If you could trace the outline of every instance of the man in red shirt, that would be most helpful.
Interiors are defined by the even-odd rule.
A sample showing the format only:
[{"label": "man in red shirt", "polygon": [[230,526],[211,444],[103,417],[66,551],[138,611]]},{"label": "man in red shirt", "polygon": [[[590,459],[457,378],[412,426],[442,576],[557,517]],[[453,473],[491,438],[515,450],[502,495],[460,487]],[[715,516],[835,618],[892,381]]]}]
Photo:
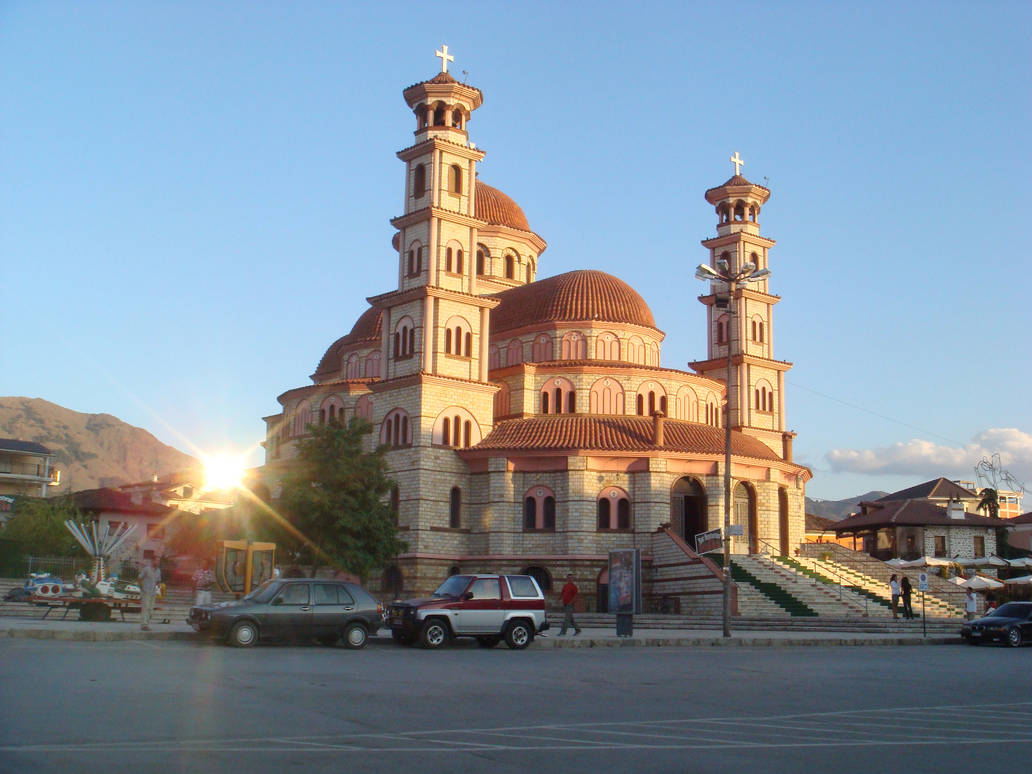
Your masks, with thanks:
[{"label": "man in red shirt", "polygon": [[579,635],[582,631],[577,625],[574,619],[574,611],[575,603],[578,593],[578,587],[573,583],[573,574],[567,574],[566,582],[561,591],[561,600],[564,612],[564,618],[559,636],[565,635],[568,627],[571,626],[574,628],[574,636]]}]

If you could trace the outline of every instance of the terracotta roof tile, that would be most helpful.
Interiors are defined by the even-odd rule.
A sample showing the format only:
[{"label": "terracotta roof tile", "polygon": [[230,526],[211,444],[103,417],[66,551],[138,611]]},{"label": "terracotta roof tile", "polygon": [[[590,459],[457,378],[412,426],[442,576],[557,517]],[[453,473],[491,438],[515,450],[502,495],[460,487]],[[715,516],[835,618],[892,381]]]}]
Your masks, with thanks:
[{"label": "terracotta roof tile", "polygon": [[315,372],[315,376],[334,372],[340,369],[340,349],[348,345],[364,342],[378,342],[381,336],[382,310],[371,306],[358,319],[349,333],[335,341],[326,351],[319,363]]},{"label": "terracotta roof tile", "polygon": [[[500,422],[473,450],[582,450],[587,451],[596,450],[632,452],[664,451],[676,453],[724,454],[724,429],[677,420],[664,419],[664,445],[658,448],[653,441],[653,420],[649,417],[581,415],[574,414],[531,417]],[[732,453],[737,456],[776,460],[781,459],[759,440],[733,431],[732,436]]]},{"label": "terracotta roof tile", "polygon": [[923,499],[909,499],[883,503],[882,507],[872,508],[868,513],[855,515],[835,523],[833,529],[838,533],[860,529],[888,526],[906,526],[939,525],[995,527],[1005,526],[1004,520],[990,518],[967,512],[962,519],[954,519],[949,517],[945,508]]},{"label": "terracotta roof tile", "polygon": [[879,498],[876,502],[883,502],[931,498],[949,498],[966,499],[977,498],[978,495],[950,480],[941,477],[909,488],[892,493]]},{"label": "terracotta roof tile", "polygon": [[503,192],[476,179],[475,186],[475,217],[486,221],[490,224],[503,226],[530,232],[531,228],[523,211],[516,202]]},{"label": "terracotta roof tile", "polygon": [[144,500],[138,503],[133,503],[131,494],[110,488],[98,488],[100,489],[84,490],[68,495],[76,507],[87,512],[97,512],[108,511],[151,514],[157,515],[166,513],[171,509],[151,500]]},{"label": "terracotta roof tile", "polygon": [[579,270],[540,280],[496,294],[501,303],[491,314],[491,335],[525,326],[546,322],[591,321],[632,324],[656,329],[655,320],[646,302],[631,286],[614,276],[597,270]]}]

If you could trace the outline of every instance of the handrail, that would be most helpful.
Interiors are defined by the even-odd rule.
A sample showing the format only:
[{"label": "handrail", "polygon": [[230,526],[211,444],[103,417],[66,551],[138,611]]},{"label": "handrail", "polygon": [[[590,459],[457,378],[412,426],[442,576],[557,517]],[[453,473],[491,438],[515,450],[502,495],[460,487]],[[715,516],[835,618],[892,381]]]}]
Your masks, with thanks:
[{"label": "handrail", "polygon": [[[847,585],[851,591],[860,588],[855,582],[849,582],[849,578],[827,567],[822,566],[820,570],[820,574],[828,574],[833,576],[836,580],[833,584],[838,586],[840,602],[843,602],[844,590]],[[869,608],[870,600],[867,594],[858,594],[864,599],[864,616],[869,618]],[[796,558],[790,557],[779,549],[777,549],[773,556],[782,556],[800,564]],[[770,549],[775,549],[775,547],[766,541],[758,538],[758,542]],[[815,567],[811,571],[816,575],[819,573]],[[816,580],[814,584],[816,587]]]}]

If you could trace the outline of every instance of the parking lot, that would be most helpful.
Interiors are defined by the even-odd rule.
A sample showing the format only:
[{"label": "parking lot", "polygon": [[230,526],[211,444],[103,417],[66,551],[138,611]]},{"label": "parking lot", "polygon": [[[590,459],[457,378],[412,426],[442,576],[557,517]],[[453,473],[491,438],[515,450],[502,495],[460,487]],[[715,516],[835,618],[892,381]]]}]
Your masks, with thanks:
[{"label": "parking lot", "polygon": [[889,766],[910,771],[960,770],[1027,756],[1032,738],[1032,700],[1028,695],[1032,651],[982,647],[628,648],[484,650],[468,644],[437,652],[398,647],[380,638],[363,650],[287,645],[238,650],[203,642],[123,641],[98,643],[0,639],[0,678],[8,698],[0,708],[0,771],[72,771],[87,762],[106,771],[292,770],[348,771],[687,771],[752,766],[763,771],[827,770],[868,772]]}]

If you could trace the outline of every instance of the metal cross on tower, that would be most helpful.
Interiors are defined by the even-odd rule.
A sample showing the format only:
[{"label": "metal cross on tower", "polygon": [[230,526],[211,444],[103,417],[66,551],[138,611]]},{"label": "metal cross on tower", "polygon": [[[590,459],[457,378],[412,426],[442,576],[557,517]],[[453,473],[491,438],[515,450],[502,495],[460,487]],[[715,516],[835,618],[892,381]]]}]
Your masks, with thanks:
[{"label": "metal cross on tower", "polygon": [[735,151],[733,156],[729,159],[735,167],[735,174],[736,176],[740,174],[740,166],[744,166],[744,161],[740,157],[737,151]]},{"label": "metal cross on tower", "polygon": [[440,57],[442,61],[442,72],[447,74],[448,68],[448,62],[454,61],[454,56],[448,54],[448,45],[443,45],[441,50],[435,51],[435,56]]}]

